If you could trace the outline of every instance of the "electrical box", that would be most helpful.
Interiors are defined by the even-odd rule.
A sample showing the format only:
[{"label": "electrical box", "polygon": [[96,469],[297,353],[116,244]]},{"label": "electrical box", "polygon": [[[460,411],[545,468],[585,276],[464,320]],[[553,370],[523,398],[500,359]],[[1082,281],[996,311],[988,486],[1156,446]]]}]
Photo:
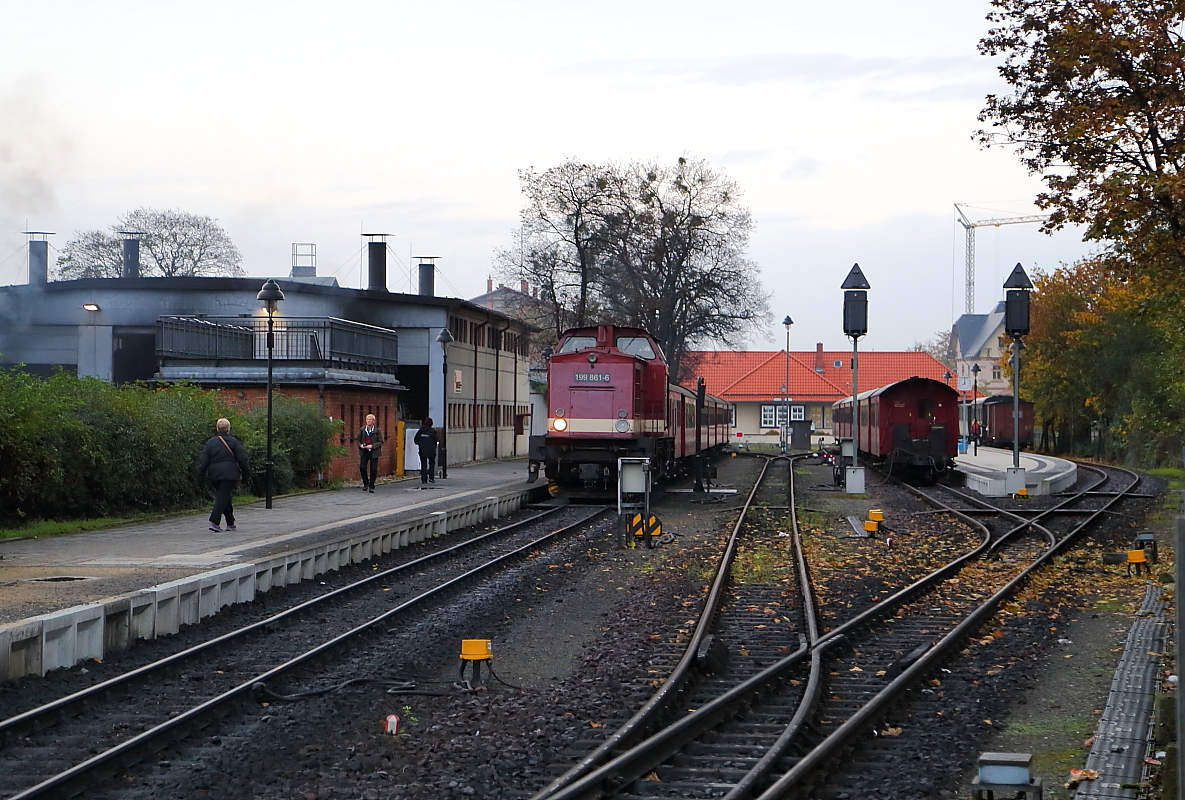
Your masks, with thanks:
[{"label": "electrical box", "polygon": [[1010,467],[1006,469],[1005,486],[1005,492],[1008,494],[1019,494],[1023,493],[1026,487],[1025,478],[1025,468],[1021,467]]},{"label": "electrical box", "polygon": [[1030,783],[1030,775],[1032,755],[1028,753],[995,753],[990,752],[980,754],[978,761],[979,770],[978,777],[981,784],[993,784],[1024,785]]},{"label": "electrical box", "polygon": [[865,491],[865,480],[864,469],[861,467],[848,467],[845,471],[845,491],[849,494],[863,494]]}]

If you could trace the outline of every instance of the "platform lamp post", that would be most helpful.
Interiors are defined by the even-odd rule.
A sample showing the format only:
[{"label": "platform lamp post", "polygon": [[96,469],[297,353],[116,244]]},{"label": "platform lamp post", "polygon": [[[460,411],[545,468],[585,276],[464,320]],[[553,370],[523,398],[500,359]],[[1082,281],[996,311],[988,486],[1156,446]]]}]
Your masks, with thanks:
[{"label": "platform lamp post", "polygon": [[448,327],[441,329],[435,340],[441,345],[443,353],[442,366],[442,417],[441,422],[442,434],[439,446],[439,456],[441,475],[441,479],[448,478],[447,465],[448,406],[448,345],[455,340]]},{"label": "platform lamp post", "polygon": [[843,326],[845,335],[851,338],[853,346],[852,367],[852,419],[851,464],[845,472],[845,491],[850,494],[862,494],[864,490],[864,472],[858,465],[858,432],[859,416],[858,393],[858,339],[867,333],[867,291],[870,287],[857,262],[852,268],[841,286],[844,291]]},{"label": "platform lamp post", "polygon": [[783,421],[782,430],[781,453],[785,456],[790,450],[790,386],[789,382],[790,360],[789,352],[790,338],[790,332],[793,321],[788,314],[782,322],[786,330],[785,371],[785,380],[782,389],[785,416]]},{"label": "platform lamp post", "polygon": [[977,455],[978,449],[978,442],[980,435],[977,400],[977,391],[978,375],[981,369],[977,362],[971,366],[971,371],[973,375],[973,391],[972,414],[972,426],[974,430],[974,436],[972,437],[974,442],[974,454]]},{"label": "platform lamp post", "polygon": [[262,301],[268,314],[266,343],[267,353],[267,371],[266,394],[267,411],[266,434],[265,485],[265,509],[273,509],[273,488],[274,472],[273,449],[273,355],[275,343],[274,336],[274,316],[279,302],[286,298],[275,279],[268,279],[257,294],[257,300]]},{"label": "platform lamp post", "polygon": [[1018,262],[1002,287],[1006,290],[1005,307],[1005,334],[1012,337],[1011,354],[1013,377],[1013,466],[1006,476],[1006,491],[1011,494],[1018,492],[1024,485],[1024,472],[1019,465],[1019,430],[1020,426],[1019,395],[1019,377],[1020,351],[1025,347],[1021,338],[1029,333],[1030,325],[1030,295],[1033,285],[1019,262]]}]

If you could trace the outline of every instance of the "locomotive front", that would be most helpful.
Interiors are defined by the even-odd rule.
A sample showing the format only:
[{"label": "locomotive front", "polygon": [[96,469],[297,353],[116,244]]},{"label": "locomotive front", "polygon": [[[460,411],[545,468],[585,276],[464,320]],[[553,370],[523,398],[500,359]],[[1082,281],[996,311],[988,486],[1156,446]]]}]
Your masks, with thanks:
[{"label": "locomotive front", "polygon": [[542,464],[547,478],[566,484],[581,483],[607,489],[615,478],[618,457],[652,457],[654,436],[665,428],[666,363],[655,341],[642,329],[601,326],[565,331],[548,365],[548,415],[546,436],[531,436],[529,457],[532,480]]}]

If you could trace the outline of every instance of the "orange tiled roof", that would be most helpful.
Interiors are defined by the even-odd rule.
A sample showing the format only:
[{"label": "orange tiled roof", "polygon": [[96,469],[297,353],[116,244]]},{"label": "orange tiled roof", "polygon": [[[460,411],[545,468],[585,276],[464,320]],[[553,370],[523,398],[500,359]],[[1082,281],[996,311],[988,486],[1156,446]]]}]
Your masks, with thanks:
[{"label": "orange tiled roof", "polygon": [[[695,351],[687,354],[692,376],[704,376],[707,392],[731,402],[749,402],[773,400],[783,396],[781,387],[786,383],[787,361],[785,351]],[[852,394],[851,351],[790,351],[789,356],[789,398],[807,402],[833,402]],[[888,352],[869,351],[859,353],[858,375],[859,389],[865,391],[914,376],[931,378],[942,381],[948,369],[930,354],[918,351]]]}]

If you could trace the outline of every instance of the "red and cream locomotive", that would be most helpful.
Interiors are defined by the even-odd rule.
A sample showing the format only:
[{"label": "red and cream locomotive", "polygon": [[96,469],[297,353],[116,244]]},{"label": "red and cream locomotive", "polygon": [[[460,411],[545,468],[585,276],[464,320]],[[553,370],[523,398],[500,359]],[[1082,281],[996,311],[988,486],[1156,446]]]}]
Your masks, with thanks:
[{"label": "red and cream locomotive", "polygon": [[[548,414],[546,435],[530,437],[529,480],[535,480],[542,465],[546,477],[561,484],[579,484],[608,490],[614,485],[619,457],[648,457],[656,480],[680,472],[686,460],[697,453],[696,392],[670,382],[664,354],[655,339],[642,328],[603,326],[570,329],[562,334],[548,364]],[[698,440],[699,452],[720,448],[728,440],[729,412],[727,405],[717,397],[704,395]]]}]

